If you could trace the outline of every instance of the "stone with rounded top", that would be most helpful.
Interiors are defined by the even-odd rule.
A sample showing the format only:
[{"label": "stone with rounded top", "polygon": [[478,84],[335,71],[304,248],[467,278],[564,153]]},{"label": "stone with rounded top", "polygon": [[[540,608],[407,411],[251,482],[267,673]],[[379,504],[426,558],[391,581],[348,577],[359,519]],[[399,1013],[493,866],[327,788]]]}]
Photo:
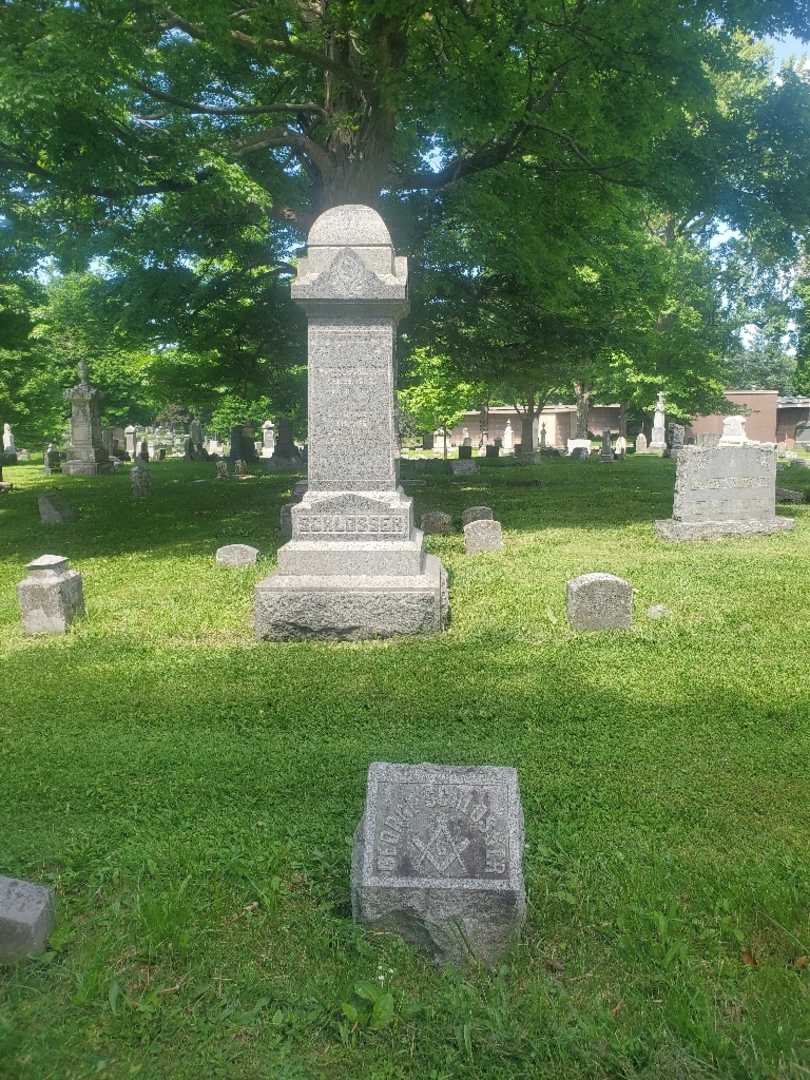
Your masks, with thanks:
[{"label": "stone with rounded top", "polygon": [[499,522],[488,519],[477,519],[464,526],[465,553],[469,555],[474,555],[482,553],[499,551],[503,549],[502,527]]},{"label": "stone with rounded top", "polygon": [[216,550],[215,557],[216,565],[230,567],[243,567],[256,565],[259,554],[258,549],[249,545],[237,543],[223,546]]},{"label": "stone with rounded top", "polygon": [[612,574],[596,572],[582,575],[567,582],[567,617],[573,629],[580,631],[627,629],[631,626],[632,616],[633,590],[630,583]]},{"label": "stone with rounded top", "polygon": [[434,510],[435,511],[427,511],[422,515],[421,522],[421,527],[424,535],[449,535],[452,531],[452,520],[451,515],[443,512]]},{"label": "stone with rounded top", "polygon": [[24,880],[0,875],[0,962],[14,962],[43,951],[55,924],[55,908],[53,894],[49,888]]},{"label": "stone with rounded top", "polygon": [[60,634],[65,632],[76,618],[84,614],[84,605],[81,575],[77,571],[69,569],[69,563],[66,557],[48,554],[39,557],[27,565],[28,576],[16,586],[21,611],[23,631],[28,634]]},{"label": "stone with rounded top", "polygon": [[494,520],[494,514],[492,508],[487,506],[475,506],[466,508],[461,515],[462,526],[465,526],[474,521],[481,520]]},{"label": "stone with rounded top", "polygon": [[321,214],[312,225],[307,240],[308,246],[391,246],[392,242],[388,229],[379,213],[372,208],[362,204],[344,204],[330,209]]},{"label": "stone with rounded top", "polygon": [[517,936],[526,913],[522,866],[524,826],[516,769],[499,766],[457,766],[374,762],[368,769],[365,810],[354,837],[351,878],[353,918],[372,929],[394,932],[430,954],[438,963],[497,963]]}]

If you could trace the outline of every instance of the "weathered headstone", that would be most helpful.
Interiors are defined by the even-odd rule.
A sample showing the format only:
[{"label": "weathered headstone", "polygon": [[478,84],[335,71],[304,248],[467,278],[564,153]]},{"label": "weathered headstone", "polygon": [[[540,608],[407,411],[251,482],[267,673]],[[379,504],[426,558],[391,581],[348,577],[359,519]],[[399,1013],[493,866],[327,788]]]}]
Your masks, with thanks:
[{"label": "weathered headstone", "polygon": [[150,458],[148,439],[142,439],[138,456],[142,462],[149,462]]},{"label": "weathered headstone", "polygon": [[248,469],[245,461],[241,458],[234,461],[234,475],[240,480],[245,478],[248,474]]},{"label": "weathered headstone", "polygon": [[393,931],[414,945],[429,952],[437,962],[462,965],[471,961],[494,965],[517,937],[525,915],[525,893],[522,868],[524,825],[516,770],[497,766],[464,767],[427,764],[404,765],[375,762],[369,766],[364,814],[354,836],[351,878],[353,918],[372,929]]},{"label": "weathered headstone", "polygon": [[24,880],[0,876],[0,962],[13,962],[44,951],[55,922],[55,908],[53,894],[49,888]]},{"label": "weathered headstone", "polygon": [[684,425],[673,423],[671,427],[671,441],[669,451],[670,456],[674,459],[677,459],[678,454],[685,444],[685,437],[686,431]]},{"label": "weathered headstone", "polygon": [[463,444],[458,447],[458,456],[459,460],[472,460],[472,446],[468,444]]},{"label": "weathered headstone", "polygon": [[27,564],[28,576],[16,586],[22,617],[23,632],[30,634],[55,634],[64,633],[76,617],[84,614],[84,605],[81,574],[74,570],[70,570],[68,560],[62,556],[44,555]]},{"label": "weathered headstone", "polygon": [[61,472],[61,456],[58,450],[54,446],[51,442],[46,449],[44,454],[43,475],[50,475]]},{"label": "weathered headstone", "polygon": [[144,463],[134,465],[130,473],[132,496],[138,498],[147,497],[151,492],[151,473]]},{"label": "weathered headstone", "polygon": [[17,451],[11,426],[8,422],[3,424],[3,448],[2,463],[7,464],[17,464]]},{"label": "weathered headstone", "polygon": [[462,527],[476,520],[494,520],[494,514],[492,508],[485,506],[473,506],[465,509],[461,514]]},{"label": "weathered headstone", "polygon": [[291,501],[281,505],[280,511],[280,530],[282,538],[285,542],[292,540],[292,518],[291,514],[293,506],[295,506],[296,502]]},{"label": "weathered headstone", "polygon": [[124,429],[125,449],[132,460],[137,456],[138,449],[137,444],[137,430],[133,425],[129,425]]},{"label": "weathered headstone", "polygon": [[666,445],[665,398],[663,392],[659,392],[657,397],[653,422],[652,437],[649,446],[649,451],[666,451]]},{"label": "weathered headstone", "polygon": [[614,454],[612,444],[611,434],[609,429],[604,429],[602,433],[601,447],[599,457],[602,462],[612,462],[614,459]]},{"label": "weathered headstone", "polygon": [[292,510],[293,538],[278,551],[278,570],[256,588],[255,626],[257,637],[266,639],[383,637],[439,630],[447,623],[446,573],[437,557],[424,553],[422,532],[414,529],[412,502],[399,485],[396,412],[394,402],[396,325],[407,309],[407,259],[396,257],[383,219],[368,206],[339,206],[322,213],[310,230],[307,255],[298,261],[298,276],[292,287],[292,298],[303,305],[309,319],[308,372],[309,434],[308,491]]},{"label": "weathered headstone", "polygon": [[424,535],[449,535],[452,531],[452,520],[451,515],[440,511],[427,511],[422,515],[421,522],[421,527]]},{"label": "weathered headstone", "polygon": [[245,567],[255,565],[259,554],[258,549],[247,544],[231,544],[220,547],[215,554],[215,560],[217,565],[229,567]]},{"label": "weathered headstone", "polygon": [[[571,438],[567,440],[567,450],[568,456],[582,458],[590,456],[592,445],[591,439],[587,438]],[[585,454],[576,454],[577,450],[584,450]]]},{"label": "weathered headstone", "polygon": [[616,440],[615,447],[615,456],[623,459],[627,453],[627,438],[623,435],[619,435]]},{"label": "weathered headstone", "polygon": [[676,483],[672,519],[655,521],[655,528],[659,537],[668,540],[685,540],[708,539],[725,536],[774,533],[794,528],[793,519],[776,516],[775,508],[776,450],[774,444],[755,444],[719,447],[685,446],[678,454]]},{"label": "weathered headstone", "polygon": [[511,453],[514,449],[514,432],[511,425],[511,420],[507,420],[502,440],[502,446],[504,453]]},{"label": "weathered headstone", "polygon": [[588,460],[590,456],[590,450],[583,446],[576,446],[570,451],[569,456],[575,460]]},{"label": "weathered headstone", "polygon": [[228,462],[224,460],[216,461],[216,479],[221,480],[229,480]]},{"label": "weathered headstone", "polygon": [[100,420],[100,406],[104,396],[100,390],[89,383],[87,364],[83,360],[79,365],[79,384],[65,391],[64,397],[71,403],[71,446],[63,468],[64,472],[71,475],[90,476],[112,471],[109,455],[103,445]]},{"label": "weathered headstone", "polygon": [[476,474],[481,470],[478,462],[474,460],[465,460],[463,461],[451,461],[449,464],[451,473],[453,477],[464,477]]},{"label": "weathered headstone", "polygon": [[740,415],[731,415],[723,418],[723,431],[717,443],[717,447],[732,447],[748,445],[750,441],[746,435],[745,426],[745,418]]},{"label": "weathered headstone", "polygon": [[498,459],[500,452],[500,446],[495,443],[485,445],[485,455],[486,459]]},{"label": "weathered headstone", "polygon": [[41,522],[45,524],[61,524],[75,520],[77,515],[75,509],[63,499],[61,495],[55,492],[51,492],[38,496],[38,506]]},{"label": "weathered headstone", "polygon": [[271,458],[275,448],[275,430],[272,421],[268,419],[262,425],[262,445],[261,454],[262,458]]},{"label": "weathered headstone", "polygon": [[802,503],[806,501],[805,494],[802,490],[789,489],[781,487],[775,487],[776,502]]},{"label": "weathered headstone", "polygon": [[288,417],[282,415],[278,417],[277,431],[275,435],[275,444],[272,456],[267,460],[266,468],[271,471],[287,471],[300,469],[303,463],[301,452],[294,442],[291,423]]},{"label": "weathered headstone", "polygon": [[639,454],[646,453],[648,448],[647,439],[644,433],[640,432],[637,436],[635,442],[635,452]]},{"label": "weathered headstone", "polygon": [[189,435],[184,438],[183,449],[183,460],[186,462],[191,462],[195,459],[193,455],[194,447],[192,437]]},{"label": "weathered headstone", "polygon": [[603,573],[589,573],[567,581],[567,615],[572,628],[582,631],[629,628],[632,620],[632,587],[629,582],[614,575]]},{"label": "weathered headstone", "polygon": [[483,519],[473,521],[463,527],[466,554],[472,555],[503,550],[502,526],[498,521]]}]

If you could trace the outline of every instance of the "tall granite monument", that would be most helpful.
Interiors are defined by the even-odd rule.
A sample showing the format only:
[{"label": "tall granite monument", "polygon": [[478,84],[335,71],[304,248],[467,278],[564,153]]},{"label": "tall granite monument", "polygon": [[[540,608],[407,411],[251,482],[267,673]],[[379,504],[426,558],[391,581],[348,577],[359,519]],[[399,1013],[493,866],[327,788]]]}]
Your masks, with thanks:
[{"label": "tall granite monument", "polygon": [[300,259],[291,294],[308,315],[308,489],[292,510],[292,539],[278,551],[278,569],[256,587],[255,632],[261,639],[368,638],[436,631],[445,627],[448,607],[445,569],[437,557],[424,553],[422,532],[414,527],[412,501],[399,485],[395,402],[396,371],[395,348],[397,323],[407,310],[407,259],[395,256],[386,224],[374,210],[362,205],[345,205],[328,210],[315,221],[309,234],[307,256]]},{"label": "tall granite monument", "polygon": [[104,396],[100,390],[90,384],[86,361],[81,361],[79,365],[79,384],[65,391],[65,398],[71,402],[71,446],[62,472],[73,475],[90,476],[112,471],[112,464],[103,445],[100,418],[100,404]]},{"label": "tall granite monument", "polygon": [[658,392],[657,397],[654,415],[651,440],[649,444],[649,451],[654,452],[663,452],[667,449],[666,438],[665,401],[663,392]]}]

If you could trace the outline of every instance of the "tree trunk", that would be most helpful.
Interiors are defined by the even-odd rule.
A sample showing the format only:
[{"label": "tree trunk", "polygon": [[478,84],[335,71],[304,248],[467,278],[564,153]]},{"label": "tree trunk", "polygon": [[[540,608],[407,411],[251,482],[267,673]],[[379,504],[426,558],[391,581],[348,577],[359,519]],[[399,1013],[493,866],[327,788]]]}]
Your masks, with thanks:
[{"label": "tree trunk", "polygon": [[576,382],[574,386],[576,398],[576,413],[577,417],[576,438],[583,439],[588,437],[588,428],[592,397],[592,387],[584,383]]}]

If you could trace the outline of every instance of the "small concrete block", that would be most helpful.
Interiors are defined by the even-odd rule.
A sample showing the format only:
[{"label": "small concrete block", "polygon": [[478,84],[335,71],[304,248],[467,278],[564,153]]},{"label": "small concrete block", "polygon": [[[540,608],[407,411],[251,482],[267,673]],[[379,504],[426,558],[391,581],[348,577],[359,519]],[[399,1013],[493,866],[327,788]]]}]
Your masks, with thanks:
[{"label": "small concrete block", "polygon": [[16,586],[22,617],[23,632],[31,634],[64,633],[75,618],[84,614],[82,579],[80,573],[69,569],[68,559],[57,555],[44,555],[27,565],[28,576]]},{"label": "small concrete block", "polygon": [[424,535],[446,535],[452,533],[452,519],[450,515],[440,511],[429,511],[422,514],[421,527]]},{"label": "small concrete block", "polygon": [[371,928],[396,932],[412,944],[429,952],[440,963],[463,964],[472,960],[495,965],[518,934],[526,912],[522,865],[524,838],[523,818],[516,769],[496,766],[463,767],[429,764],[407,765],[376,762],[369,766],[365,810],[354,837],[351,878],[353,918]]},{"label": "small concrete block", "polygon": [[470,555],[503,550],[502,528],[500,523],[495,520],[483,520],[475,520],[464,526],[465,552]]},{"label": "small concrete block", "polygon": [[453,461],[449,462],[450,470],[453,477],[463,477],[476,474],[480,472],[480,467],[478,462],[474,460],[462,460],[460,461]]},{"label": "small concrete block", "polygon": [[570,624],[576,630],[628,629],[631,625],[633,596],[631,583],[614,575],[602,573],[589,573],[567,581],[567,613]]},{"label": "small concrete block", "polygon": [[464,510],[461,518],[463,527],[474,521],[481,520],[494,520],[494,515],[493,511],[490,507],[484,506],[474,506]]},{"label": "small concrete block", "polygon": [[219,548],[214,555],[217,565],[229,567],[243,567],[255,565],[259,554],[258,549],[247,544],[231,544]]},{"label": "small concrete block", "polygon": [[0,876],[0,962],[15,961],[43,951],[55,923],[55,906],[51,889],[23,880]]},{"label": "small concrete block", "polygon": [[41,522],[47,524],[59,524],[76,520],[76,510],[64,501],[60,495],[55,492],[38,496],[38,505]]}]

